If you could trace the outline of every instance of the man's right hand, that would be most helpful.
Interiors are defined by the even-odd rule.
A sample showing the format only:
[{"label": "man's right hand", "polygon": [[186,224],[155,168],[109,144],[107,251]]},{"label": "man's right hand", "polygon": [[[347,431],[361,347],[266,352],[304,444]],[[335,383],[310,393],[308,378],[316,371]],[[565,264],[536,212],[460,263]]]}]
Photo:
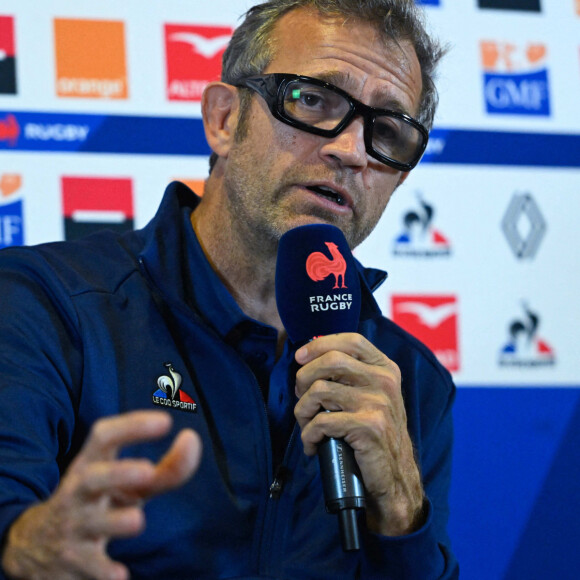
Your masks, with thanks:
[{"label": "man's right hand", "polygon": [[14,522],[9,531],[2,559],[3,570],[11,579],[68,580],[84,578],[99,580],[127,580],[130,573],[125,566],[110,559],[107,553],[107,545],[110,539],[137,536],[145,528],[144,501],[153,496],[184,484],[197,469],[201,456],[201,441],[194,431],[187,429],[180,432],[167,452],[157,464],[145,459],[118,459],[119,450],[124,446],[160,438],[169,432],[172,422],[171,417],[163,411],[137,411],[104,419],[95,423],[82,449],[72,463],[52,496],[46,501],[29,508]]}]

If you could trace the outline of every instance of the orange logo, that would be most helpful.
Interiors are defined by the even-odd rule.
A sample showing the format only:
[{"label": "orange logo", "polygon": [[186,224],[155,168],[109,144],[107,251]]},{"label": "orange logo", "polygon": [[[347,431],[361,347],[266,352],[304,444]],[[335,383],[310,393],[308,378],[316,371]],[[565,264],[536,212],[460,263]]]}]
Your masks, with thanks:
[{"label": "orange logo", "polygon": [[[309,277],[314,281],[320,281],[333,274],[335,278],[335,284],[333,288],[346,288],[344,280],[347,265],[336,244],[332,242],[325,242],[326,245],[331,255],[330,259],[321,252],[314,252],[309,255],[306,262],[306,270]],[[340,276],[342,279],[342,284],[340,287],[338,284]]]},{"label": "orange logo", "polygon": [[57,94],[61,97],[124,99],[128,98],[128,90],[125,49],[124,22],[69,19],[54,19]]},{"label": "orange logo", "polygon": [[205,180],[197,179],[177,179],[188,187],[200,197],[203,195],[205,184]]},{"label": "orange logo", "polygon": [[18,174],[3,174],[0,178],[0,191],[3,197],[7,197],[19,190],[22,184],[22,177]]}]

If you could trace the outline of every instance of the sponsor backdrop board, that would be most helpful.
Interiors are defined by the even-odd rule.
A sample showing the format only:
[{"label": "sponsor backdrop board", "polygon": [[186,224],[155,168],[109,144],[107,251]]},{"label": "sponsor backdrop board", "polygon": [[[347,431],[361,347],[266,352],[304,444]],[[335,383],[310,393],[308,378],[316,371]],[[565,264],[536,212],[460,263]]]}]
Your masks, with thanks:
[{"label": "sponsor backdrop board", "polygon": [[[385,313],[427,343],[454,375],[458,388],[456,411],[456,443],[450,531],[465,579],[577,579],[580,563],[577,547],[580,537],[579,510],[580,382],[575,332],[579,325],[580,207],[580,10],[579,0],[422,0],[432,29],[449,42],[450,51],[440,73],[440,108],[425,159],[395,195],[375,232],[355,253],[366,264],[388,270],[389,278],[375,295]],[[119,229],[143,226],[153,215],[165,186],[173,179],[184,180],[202,194],[209,152],[203,136],[199,100],[206,82],[219,78],[221,53],[249,0],[219,0],[185,3],[172,0],[144,5],[137,0],[38,3],[31,0],[4,0],[0,12],[0,247],[73,238],[103,226]]]}]

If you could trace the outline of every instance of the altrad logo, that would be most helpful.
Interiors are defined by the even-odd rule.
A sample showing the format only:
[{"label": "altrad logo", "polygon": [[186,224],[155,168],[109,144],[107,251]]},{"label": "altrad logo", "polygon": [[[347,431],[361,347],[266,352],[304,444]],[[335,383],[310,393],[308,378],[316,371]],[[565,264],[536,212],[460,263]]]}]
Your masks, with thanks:
[{"label": "altrad logo", "polygon": [[160,376],[157,380],[158,390],[155,391],[152,397],[153,403],[160,406],[191,412],[196,412],[197,408],[197,404],[188,394],[181,390],[182,378],[181,374],[176,371],[171,362],[163,363],[167,370],[167,374]]},{"label": "altrad logo", "polygon": [[175,24],[165,24],[165,44],[167,63],[167,98],[172,101],[200,101],[204,88],[210,81],[219,80],[221,73],[221,59],[234,30],[230,27],[220,26],[208,26]]},{"label": "altrad logo", "polygon": [[458,371],[460,367],[458,336],[458,303],[456,295],[391,295],[391,302],[392,320],[398,324],[428,346],[446,368],[450,371]]}]

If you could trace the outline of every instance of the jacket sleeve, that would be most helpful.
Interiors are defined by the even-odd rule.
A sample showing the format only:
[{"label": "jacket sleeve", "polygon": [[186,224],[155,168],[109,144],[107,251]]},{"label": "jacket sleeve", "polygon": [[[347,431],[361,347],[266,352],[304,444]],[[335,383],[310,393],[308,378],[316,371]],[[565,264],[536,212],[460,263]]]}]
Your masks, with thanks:
[{"label": "jacket sleeve", "polygon": [[399,365],[402,374],[403,392],[408,422],[408,429],[415,448],[426,496],[426,522],[421,528],[412,534],[400,537],[388,537],[368,533],[365,538],[360,577],[364,579],[447,580],[459,578],[458,564],[451,550],[447,527],[449,512],[448,498],[451,476],[453,433],[452,408],[455,396],[455,387],[449,374],[426,347],[396,327],[397,338],[390,337],[389,342],[382,350]]},{"label": "jacket sleeve", "polygon": [[68,294],[55,279],[49,268],[40,256],[28,249],[9,249],[0,252],[0,539],[4,537],[13,520],[31,504],[46,499],[58,485],[61,468],[65,465],[74,427],[74,385],[80,384],[81,370],[80,342],[75,327],[75,315]]}]

